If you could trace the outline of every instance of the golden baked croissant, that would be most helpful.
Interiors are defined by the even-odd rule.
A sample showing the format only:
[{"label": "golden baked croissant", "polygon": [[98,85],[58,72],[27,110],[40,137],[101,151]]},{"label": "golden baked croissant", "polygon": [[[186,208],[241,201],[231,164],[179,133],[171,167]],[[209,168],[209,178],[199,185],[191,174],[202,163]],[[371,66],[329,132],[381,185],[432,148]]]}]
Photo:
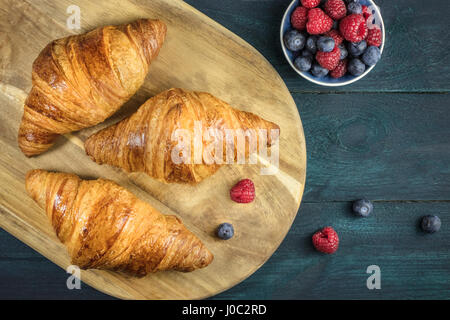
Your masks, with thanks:
[{"label": "golden baked croissant", "polygon": [[53,173],[42,170],[30,170],[26,176],[26,190],[35,201],[45,210],[58,238],[66,246],[74,264],[83,269],[93,268],[127,272],[133,275],[142,276],[155,271],[172,269],[180,271],[190,271],[207,266],[213,260],[213,256],[198,238],[188,230],[176,216],[164,215],[145,202],[140,200],[126,189],[109,180],[82,180],[75,174]]},{"label": "golden baked croissant", "polygon": [[[173,182],[194,184],[213,174],[223,165],[217,162],[205,163],[204,159],[197,163],[193,160],[189,162],[175,163],[172,159],[172,152],[177,143],[173,141],[173,134],[176,129],[183,129],[193,133],[196,120],[200,122],[204,128],[208,127],[218,130],[220,134],[229,129],[263,129],[267,131],[266,140],[269,147],[273,142],[270,133],[270,129],[279,130],[278,125],[263,119],[252,113],[236,110],[226,103],[208,93],[200,92],[191,92],[180,89],[171,89],[161,93],[145,102],[136,113],[125,119],[90,136],[85,142],[85,151],[94,161],[100,164],[104,163],[120,167],[129,172],[144,172],[152,177],[164,182]],[[250,151],[246,146],[246,157]],[[205,146],[206,142],[203,138],[201,142]],[[257,138],[258,150],[260,138]],[[226,145],[223,149],[225,158]]]},{"label": "golden baked croissant", "polygon": [[95,125],[105,120],[121,107],[141,86],[148,71],[150,63],[158,54],[166,35],[166,25],[158,20],[141,19],[128,24],[102,27],[85,34],[71,36],[53,41],[45,47],[34,62],[32,69],[32,88],[25,102],[23,116],[18,135],[19,147],[26,156],[38,155],[51,147],[58,135]]}]

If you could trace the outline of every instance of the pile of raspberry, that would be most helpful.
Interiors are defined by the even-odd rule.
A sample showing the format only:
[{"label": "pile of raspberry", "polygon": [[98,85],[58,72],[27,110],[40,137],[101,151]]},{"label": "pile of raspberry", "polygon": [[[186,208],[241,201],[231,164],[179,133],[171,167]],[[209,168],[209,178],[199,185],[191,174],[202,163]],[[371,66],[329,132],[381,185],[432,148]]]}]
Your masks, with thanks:
[{"label": "pile of raspberry", "polygon": [[359,4],[359,0],[300,0],[301,5],[296,8],[290,17],[292,28],[284,34],[284,41],[286,48],[294,53],[294,64],[297,69],[304,72],[308,72],[319,78],[328,75],[335,79],[340,78],[347,74],[358,76],[364,73],[368,67],[375,65],[381,57],[380,47],[382,43],[382,33],[380,28],[372,23],[368,29],[368,20],[373,19],[372,14],[367,6]]}]

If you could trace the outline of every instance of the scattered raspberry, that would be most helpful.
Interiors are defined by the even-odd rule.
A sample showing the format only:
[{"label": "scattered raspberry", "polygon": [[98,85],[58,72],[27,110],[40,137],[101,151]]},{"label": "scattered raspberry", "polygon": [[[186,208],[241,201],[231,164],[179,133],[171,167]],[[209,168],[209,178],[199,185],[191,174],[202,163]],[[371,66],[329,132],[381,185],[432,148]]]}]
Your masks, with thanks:
[{"label": "scattered raspberry", "polygon": [[315,8],[308,11],[308,21],[306,26],[307,28],[307,32],[312,35],[321,34],[325,33],[331,29],[333,24],[333,20],[329,17],[319,8]]},{"label": "scattered raspberry", "polygon": [[308,11],[310,11],[306,8],[301,6],[298,6],[294,11],[291,16],[291,23],[293,27],[294,28],[298,30],[304,30],[306,27]]},{"label": "scattered raspberry", "polygon": [[314,247],[319,251],[324,253],[331,254],[337,251],[339,244],[339,239],[337,234],[335,230],[331,227],[326,227],[319,231],[313,235],[312,239]]},{"label": "scattered raspberry", "polygon": [[337,20],[341,19],[346,16],[347,11],[346,6],[343,0],[329,0],[325,3],[324,8],[325,11],[332,19]]},{"label": "scattered raspberry", "polygon": [[368,19],[371,15],[371,13],[368,7],[364,5],[362,7],[362,12],[363,16],[367,22]]},{"label": "scattered raspberry", "polygon": [[366,22],[363,16],[358,14],[352,14],[347,16],[341,20],[339,26],[340,32],[344,37],[347,41],[354,42],[358,42],[364,39],[367,35],[368,30],[367,27]]},{"label": "scattered raspberry", "polygon": [[340,50],[338,46],[335,46],[332,52],[326,52],[318,51],[316,55],[316,59],[319,64],[324,68],[328,70],[332,70],[335,69],[338,64],[340,60]]},{"label": "scattered raspberry", "polygon": [[344,37],[340,34],[338,30],[334,29],[331,30],[324,34],[325,35],[334,39],[336,47],[337,46],[338,46],[344,41]]},{"label": "scattered raspberry", "polygon": [[338,64],[335,69],[334,69],[330,72],[330,76],[337,79],[342,77],[343,76],[344,76],[347,71],[347,59],[343,59],[345,60],[340,60]]},{"label": "scattered raspberry", "polygon": [[316,7],[320,4],[321,0],[301,0],[301,4],[305,7],[308,8],[312,8]]},{"label": "scattered raspberry", "polygon": [[240,181],[230,190],[230,196],[233,201],[240,203],[249,203],[253,201],[255,197],[255,187],[253,182],[249,179],[244,179]]},{"label": "scattered raspberry", "polygon": [[373,28],[368,30],[368,34],[366,40],[368,46],[374,46],[379,47],[382,43],[382,33],[380,29],[378,28]]}]

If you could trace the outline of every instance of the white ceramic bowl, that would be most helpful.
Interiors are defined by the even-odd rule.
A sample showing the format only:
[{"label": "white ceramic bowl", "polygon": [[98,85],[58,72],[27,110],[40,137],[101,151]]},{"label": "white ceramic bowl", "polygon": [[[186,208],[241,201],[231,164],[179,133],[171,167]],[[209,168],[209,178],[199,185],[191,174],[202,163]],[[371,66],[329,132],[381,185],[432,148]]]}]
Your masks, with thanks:
[{"label": "white ceramic bowl", "polygon": [[[313,76],[310,72],[303,72],[297,69],[294,65],[295,54],[286,48],[284,42],[283,37],[286,32],[292,29],[290,18],[292,13],[299,4],[300,0],[293,0],[287,9],[282,19],[280,31],[280,40],[283,52],[289,64],[299,75],[311,82],[324,86],[344,86],[353,83],[366,76],[376,65],[367,68],[363,74],[359,76],[354,76],[347,74],[339,79],[335,79],[328,75],[321,78]],[[372,12],[372,16],[368,20],[369,26],[370,28],[370,24],[375,24],[380,27],[382,34],[382,45],[379,47],[382,55],[385,43],[385,29],[382,17],[379,9],[372,0],[359,0],[360,3],[369,7]],[[377,64],[381,62],[380,60]]]}]

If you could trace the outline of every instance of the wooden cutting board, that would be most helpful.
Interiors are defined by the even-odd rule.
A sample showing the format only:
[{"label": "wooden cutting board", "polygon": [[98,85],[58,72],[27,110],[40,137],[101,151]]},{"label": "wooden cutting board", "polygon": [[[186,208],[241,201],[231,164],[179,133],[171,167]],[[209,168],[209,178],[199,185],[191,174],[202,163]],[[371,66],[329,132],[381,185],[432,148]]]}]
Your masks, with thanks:
[{"label": "wooden cutting board", "polygon": [[[213,263],[206,268],[191,273],[161,272],[140,279],[108,271],[81,271],[82,281],[105,293],[121,298],[136,299],[195,299],[209,297],[235,285],[253,273],[272,255],[287,233],[298,210],[304,188],[306,164],[305,140],[301,121],[295,104],[282,79],[262,55],[240,38],[182,1],[175,0],[129,1],[52,1],[32,0],[28,1],[0,0],[0,226],[13,235],[64,269],[71,263],[64,246],[57,240],[44,212],[28,196],[24,188],[24,178],[27,171],[36,168],[74,173],[86,178],[108,178],[127,188],[165,214],[177,214],[188,228],[201,238],[215,255]],[[197,186],[165,185],[141,173],[127,174],[116,168],[94,164],[84,153],[83,142],[89,135],[133,112],[148,98],[171,87],[181,87],[192,90],[207,91],[243,110],[251,111],[281,126],[279,170],[276,175],[260,175],[260,165],[227,166]],[[51,40],[72,34],[84,32],[103,25],[124,23],[142,17],[162,19],[169,26],[166,41],[143,86],[133,98],[114,116],[98,126],[62,137],[50,151],[29,160],[17,148],[17,132],[23,109],[23,102],[31,86],[31,66],[41,49]],[[258,198],[251,204],[236,204],[229,199],[229,188],[239,180],[248,177],[255,182]],[[81,10],[81,31],[70,31],[66,26],[67,6],[77,4]],[[232,222],[235,228],[235,237],[227,241],[217,239],[214,235],[216,227],[223,222]]]}]

